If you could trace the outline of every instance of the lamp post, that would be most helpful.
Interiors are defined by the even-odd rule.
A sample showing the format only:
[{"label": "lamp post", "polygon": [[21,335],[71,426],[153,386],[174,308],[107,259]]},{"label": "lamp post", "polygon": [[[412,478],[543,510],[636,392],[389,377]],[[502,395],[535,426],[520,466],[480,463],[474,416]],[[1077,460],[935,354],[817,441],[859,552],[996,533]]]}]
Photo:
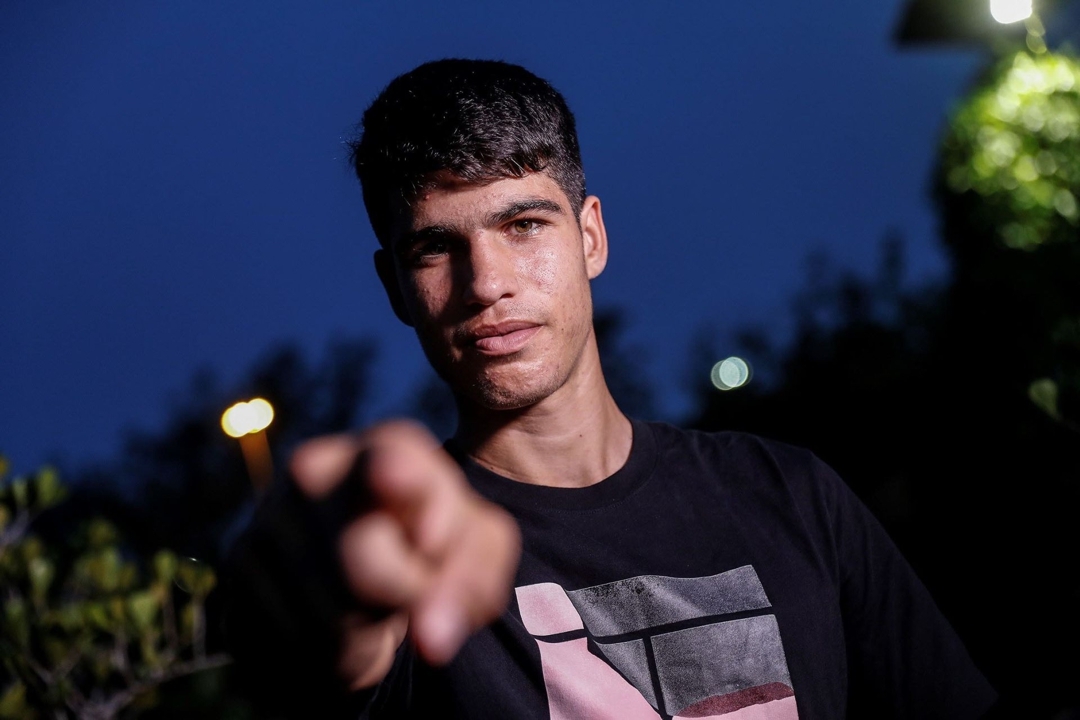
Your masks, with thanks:
[{"label": "lamp post", "polygon": [[273,420],[274,412],[269,402],[261,398],[255,398],[249,401],[236,403],[224,412],[221,419],[221,424],[225,433],[239,441],[249,476],[256,492],[261,492],[269,486],[273,473],[271,456],[265,430]]}]

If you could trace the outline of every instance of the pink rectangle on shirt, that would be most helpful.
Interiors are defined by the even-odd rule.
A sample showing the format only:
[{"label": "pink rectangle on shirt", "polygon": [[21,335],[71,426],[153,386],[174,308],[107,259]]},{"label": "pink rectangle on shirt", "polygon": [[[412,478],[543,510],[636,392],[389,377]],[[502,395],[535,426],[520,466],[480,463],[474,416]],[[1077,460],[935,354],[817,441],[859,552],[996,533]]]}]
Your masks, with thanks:
[{"label": "pink rectangle on shirt", "polygon": [[551,720],[660,720],[660,716],[649,704],[639,692],[605,662],[589,652],[585,637],[557,643],[538,641],[548,699]]},{"label": "pink rectangle on shirt", "polygon": [[539,583],[516,588],[515,591],[522,620],[526,628],[532,635],[541,637],[576,630],[584,629],[582,619],[562,588],[554,583]]}]

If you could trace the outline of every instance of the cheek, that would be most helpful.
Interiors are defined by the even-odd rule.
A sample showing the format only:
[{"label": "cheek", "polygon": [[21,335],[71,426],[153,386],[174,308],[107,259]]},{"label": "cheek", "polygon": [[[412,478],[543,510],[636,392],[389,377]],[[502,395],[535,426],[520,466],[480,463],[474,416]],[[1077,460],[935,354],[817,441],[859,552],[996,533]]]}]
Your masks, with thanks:
[{"label": "cheek", "polygon": [[584,270],[583,259],[564,248],[550,247],[542,247],[522,260],[518,270],[522,277],[527,277],[531,286],[545,296],[550,296],[564,301],[572,297],[580,299],[583,282],[587,289],[588,280]]},{"label": "cheek", "polygon": [[404,286],[406,290],[405,301],[414,320],[419,323],[425,323],[441,315],[447,303],[447,288],[446,283],[441,283],[439,278],[424,275],[419,277],[415,276],[410,277]]},{"label": "cheek", "polygon": [[526,258],[522,272],[538,290],[546,294],[554,294],[558,291],[560,272],[560,261],[558,253],[553,248],[543,248]]}]

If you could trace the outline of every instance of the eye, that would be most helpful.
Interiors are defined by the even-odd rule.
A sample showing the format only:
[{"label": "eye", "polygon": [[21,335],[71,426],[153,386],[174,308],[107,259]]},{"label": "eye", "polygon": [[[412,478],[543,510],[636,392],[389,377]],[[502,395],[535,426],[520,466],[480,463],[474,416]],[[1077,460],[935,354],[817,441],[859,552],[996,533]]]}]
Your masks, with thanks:
[{"label": "eye", "polygon": [[543,224],[541,221],[528,218],[514,220],[511,224],[512,234],[519,235],[532,235],[539,231]]},{"label": "eye", "polygon": [[427,257],[441,255],[449,252],[449,243],[444,240],[435,239],[424,243],[416,249],[416,255],[420,257]]},{"label": "eye", "polygon": [[426,240],[416,243],[405,253],[404,258],[409,264],[418,266],[432,263],[451,251],[451,246],[449,240],[438,238],[431,238]]}]

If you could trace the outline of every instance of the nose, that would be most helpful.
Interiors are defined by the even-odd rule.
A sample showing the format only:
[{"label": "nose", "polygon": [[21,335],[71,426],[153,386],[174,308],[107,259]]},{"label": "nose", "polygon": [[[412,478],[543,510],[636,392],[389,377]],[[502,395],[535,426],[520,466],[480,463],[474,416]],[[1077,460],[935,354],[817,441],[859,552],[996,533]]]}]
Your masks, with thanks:
[{"label": "nose", "polygon": [[479,238],[470,243],[470,249],[462,268],[462,281],[464,300],[467,304],[486,307],[494,304],[502,298],[512,296],[517,290],[518,280],[511,250],[499,242],[484,238]]}]

